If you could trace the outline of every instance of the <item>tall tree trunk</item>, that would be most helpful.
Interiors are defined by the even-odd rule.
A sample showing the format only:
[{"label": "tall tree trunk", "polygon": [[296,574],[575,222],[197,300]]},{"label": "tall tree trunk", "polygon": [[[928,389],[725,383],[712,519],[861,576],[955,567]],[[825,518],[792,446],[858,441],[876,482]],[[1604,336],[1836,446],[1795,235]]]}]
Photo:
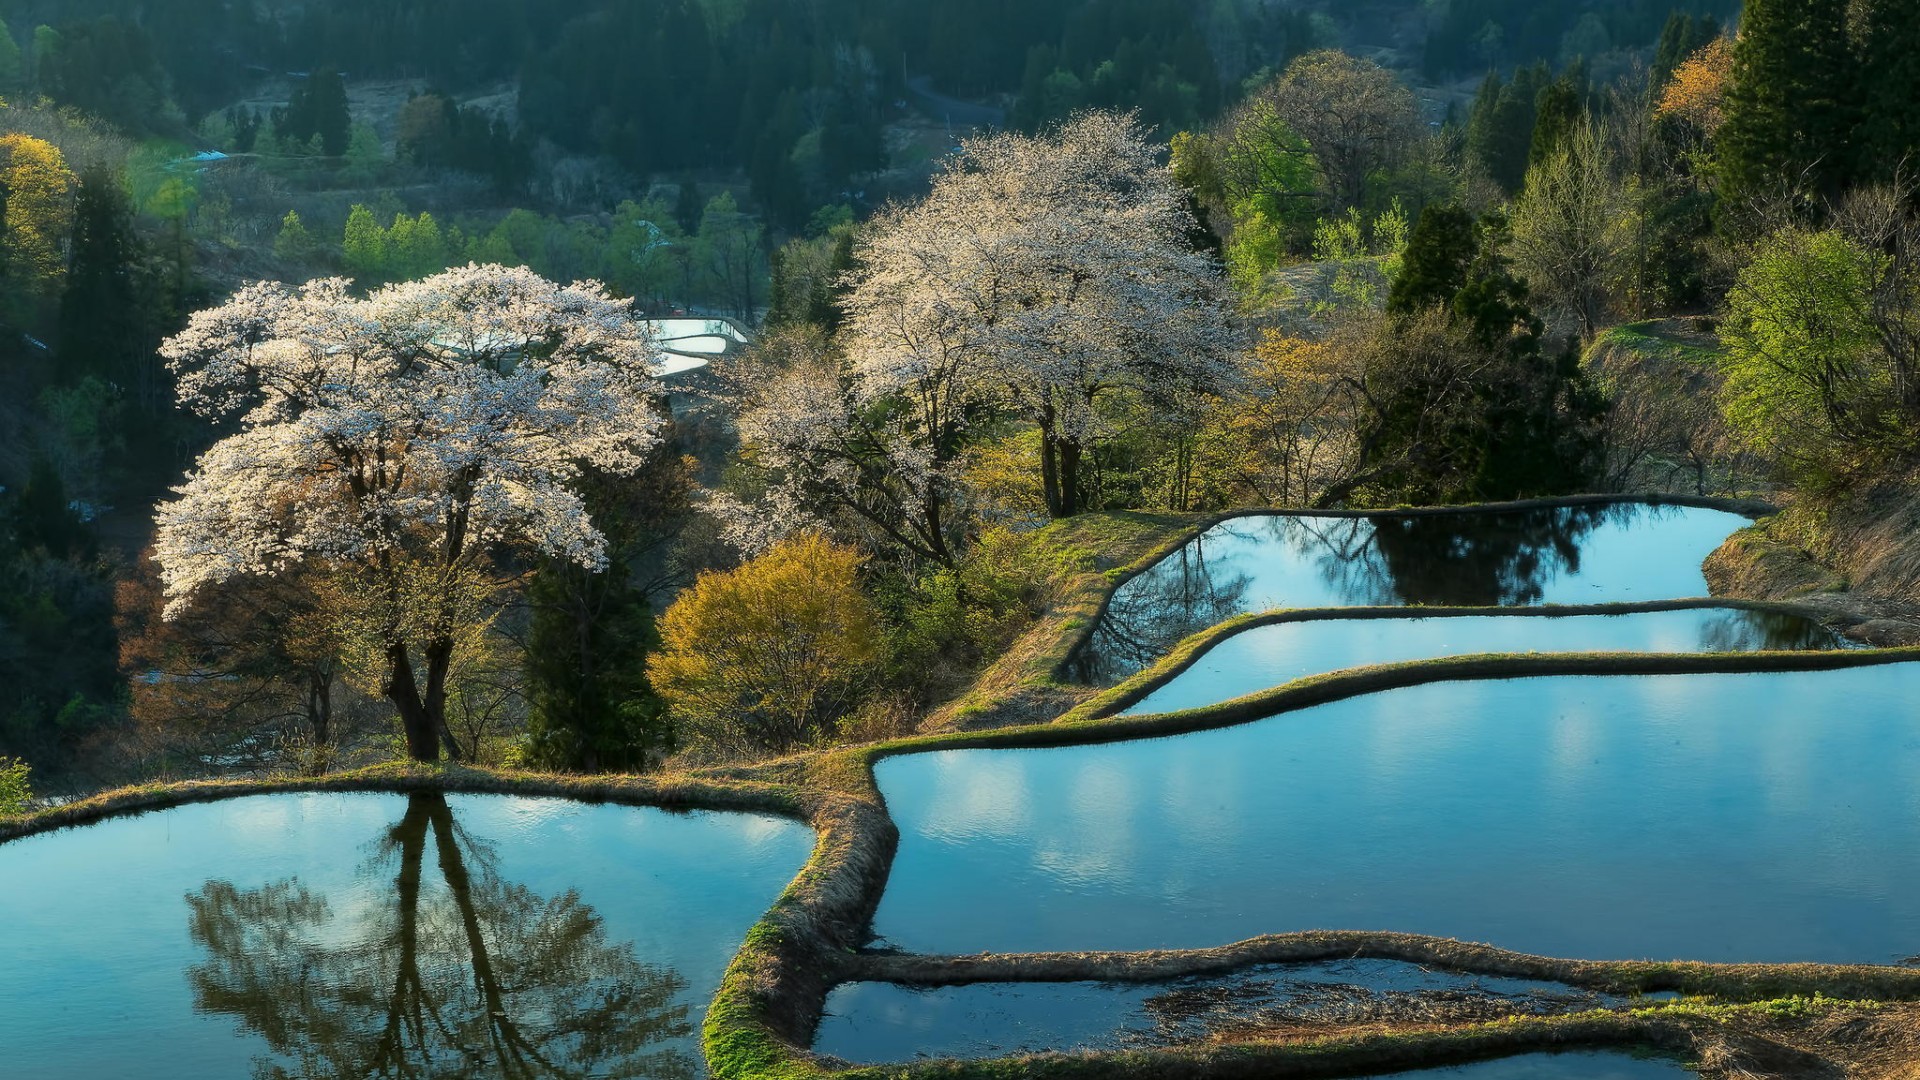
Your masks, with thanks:
[{"label": "tall tree trunk", "polygon": [[433,641],[426,649],[427,668],[427,685],[424,702],[427,713],[435,732],[443,744],[448,758],[457,761],[466,759],[448,724],[446,717],[447,687],[455,644],[449,638]]},{"label": "tall tree trunk", "polygon": [[437,762],[440,756],[439,731],[440,726],[422,698],[415,680],[413,666],[404,643],[392,642],[387,647],[388,676],[384,690],[385,695],[398,711],[407,741],[409,758],[418,762]]},{"label": "tall tree trunk", "polygon": [[1073,517],[1082,511],[1082,495],[1079,475],[1082,451],[1080,444],[1070,440],[1057,440],[1058,462],[1059,510],[1054,516],[1058,518]]},{"label": "tall tree trunk", "polygon": [[1061,509],[1060,472],[1058,462],[1058,444],[1049,425],[1043,424],[1041,452],[1044,496],[1049,516],[1055,519],[1065,516]]},{"label": "tall tree trunk", "polygon": [[944,534],[943,500],[937,495],[929,495],[925,500],[923,506],[923,517],[928,547],[939,563],[950,566],[954,562]]},{"label": "tall tree trunk", "polygon": [[311,669],[308,674],[309,686],[307,710],[311,731],[316,747],[324,747],[330,743],[331,733],[332,699],[331,694],[333,677],[330,665],[322,664]]}]

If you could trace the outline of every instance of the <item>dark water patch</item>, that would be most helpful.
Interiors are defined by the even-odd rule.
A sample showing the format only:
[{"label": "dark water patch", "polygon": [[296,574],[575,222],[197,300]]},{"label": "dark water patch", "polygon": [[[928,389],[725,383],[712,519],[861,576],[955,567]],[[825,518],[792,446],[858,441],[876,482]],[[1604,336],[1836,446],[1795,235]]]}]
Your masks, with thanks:
[{"label": "dark water patch", "polygon": [[1241,613],[1288,607],[1400,606],[1499,606],[1628,602],[1705,596],[1709,592],[1700,568],[1705,558],[1748,520],[1732,513],[1702,509],[1618,504],[1524,511],[1350,518],[1263,516],[1236,518],[1213,528],[1119,588],[1070,672],[1078,681],[1105,686],[1147,667],[1183,638]]},{"label": "dark water patch", "polygon": [[1601,616],[1538,616],[1325,620],[1257,626],[1225,639],[1203,653],[1193,665],[1125,711],[1134,716],[1202,707],[1263,690],[1297,678],[1356,666],[1479,653],[1634,652],[1666,653],[1823,650],[1845,647],[1844,639],[1817,623],[1795,615],[1730,608],[1704,608]]},{"label": "dark water patch", "polygon": [[1549,983],[1458,975],[1395,962],[1365,960],[1313,965],[1263,966],[1230,976],[1207,976],[1154,984],[1075,983],[1009,983],[918,989],[882,983],[847,983],[833,992],[814,1047],[818,1052],[861,1062],[903,1061],[919,1057],[979,1058],[1015,1053],[1082,1050],[1116,1050],[1191,1044],[1240,1031],[1309,1024],[1424,1021],[1469,1022],[1518,1015],[1550,1015],[1620,1004],[1620,999]]},{"label": "dark water patch", "polygon": [[812,833],[798,824],[760,815],[668,812],[516,796],[266,795],[184,807],[21,840],[0,847],[0,925],[0,1046],[20,1076],[311,1077],[379,1075],[695,1077],[704,1072],[697,1041],[703,1010],[741,938],[807,857]]},{"label": "dark water patch", "polygon": [[1248,725],[1172,738],[1044,750],[967,750],[886,759],[876,772],[903,837],[875,928],[890,943],[917,953],[955,953],[1210,947],[1264,933],[1314,929],[1390,930],[1445,936],[1563,958],[1892,963],[1920,941],[1920,668],[1898,665],[1818,673],[1562,678],[1426,685],[1323,705]]}]

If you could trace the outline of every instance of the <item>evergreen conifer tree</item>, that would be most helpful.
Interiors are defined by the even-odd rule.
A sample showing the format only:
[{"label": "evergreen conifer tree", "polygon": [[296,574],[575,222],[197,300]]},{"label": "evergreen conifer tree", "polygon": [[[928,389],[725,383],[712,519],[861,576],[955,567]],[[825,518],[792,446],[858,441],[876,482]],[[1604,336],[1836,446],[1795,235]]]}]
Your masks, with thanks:
[{"label": "evergreen conifer tree", "polygon": [[70,379],[90,375],[138,392],[143,402],[158,403],[157,387],[141,386],[145,355],[139,291],[134,275],[138,249],[132,205],[115,174],[96,164],[82,174],[76,197],[68,267],[59,313],[61,366]]},{"label": "evergreen conifer tree", "polygon": [[0,91],[12,92],[23,83],[25,72],[23,54],[4,20],[0,20]]},{"label": "evergreen conifer tree", "polygon": [[1537,115],[1528,158],[1529,167],[1537,166],[1550,159],[1564,141],[1581,123],[1585,113],[1585,88],[1577,73],[1569,71],[1540,92],[1536,111]]},{"label": "evergreen conifer tree", "polygon": [[1881,179],[1892,179],[1902,168],[1910,178],[1920,167],[1920,6],[1909,0],[1869,0],[1864,17],[1864,82],[1865,132],[1870,149],[1873,172]]},{"label": "evergreen conifer tree", "polygon": [[345,154],[351,143],[351,117],[344,82],[338,72],[329,67],[313,72],[304,84],[296,88],[291,96],[279,134],[305,143],[318,137],[322,154],[337,157]]},{"label": "evergreen conifer tree", "polygon": [[1835,196],[1853,175],[1859,107],[1858,66],[1847,35],[1849,0],[1748,0],[1735,50],[1733,78],[1727,96],[1726,121],[1719,135],[1719,165],[1723,199],[1738,202],[1777,193],[1783,181],[1805,194]]}]

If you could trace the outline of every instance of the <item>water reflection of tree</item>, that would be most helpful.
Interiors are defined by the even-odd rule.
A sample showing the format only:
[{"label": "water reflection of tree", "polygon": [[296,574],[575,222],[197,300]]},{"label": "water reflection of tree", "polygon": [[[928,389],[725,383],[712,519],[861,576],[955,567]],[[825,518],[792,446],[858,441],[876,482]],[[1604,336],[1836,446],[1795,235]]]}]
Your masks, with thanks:
[{"label": "water reflection of tree", "polygon": [[[198,1012],[230,1014],[282,1059],[258,1061],[255,1077],[351,1080],[365,1077],[646,1078],[665,1080],[696,1075],[696,1065],[685,1052],[658,1044],[691,1034],[687,1006],[674,1001],[686,984],[676,972],[640,963],[628,945],[609,943],[600,916],[572,891],[548,899],[499,878],[485,849],[459,829],[443,796],[412,795],[403,818],[382,841],[367,870],[397,864],[394,892],[370,910],[338,915],[327,899],[292,879],[245,891],[216,880],[189,897],[191,936],[208,958],[188,972]],[[428,838],[432,839],[441,887],[425,874]]]},{"label": "water reflection of tree", "polygon": [[1249,597],[1249,574],[1208,562],[1209,543],[1246,552],[1256,561],[1262,552],[1286,544],[1303,564],[1315,565],[1337,604],[1353,606],[1514,606],[1540,603],[1555,579],[1580,572],[1582,542],[1609,521],[1625,523],[1658,510],[1618,504],[1514,512],[1319,518],[1279,515],[1259,519],[1255,531],[1216,530],[1187,545],[1118,591],[1084,649],[1074,659],[1071,674],[1079,682],[1107,686],[1152,664],[1183,639],[1255,606],[1296,606],[1305,601],[1285,593]]},{"label": "water reflection of tree", "polygon": [[1508,513],[1378,517],[1367,519],[1372,534],[1363,550],[1356,551],[1350,537],[1329,546],[1319,563],[1326,580],[1356,605],[1496,606],[1538,604],[1554,579],[1579,572],[1582,540],[1602,524],[1636,514],[1636,508],[1603,505]]},{"label": "water reflection of tree", "polygon": [[1777,651],[1807,651],[1841,647],[1839,638],[1820,624],[1799,616],[1777,612],[1730,610],[1709,616],[1701,627],[1701,649],[1707,652]]},{"label": "water reflection of tree", "polygon": [[1202,536],[1136,577],[1116,592],[1085,647],[1073,658],[1071,676],[1083,684],[1111,685],[1151,664],[1185,638],[1239,613],[1249,585],[1248,575],[1209,564],[1207,535]]}]

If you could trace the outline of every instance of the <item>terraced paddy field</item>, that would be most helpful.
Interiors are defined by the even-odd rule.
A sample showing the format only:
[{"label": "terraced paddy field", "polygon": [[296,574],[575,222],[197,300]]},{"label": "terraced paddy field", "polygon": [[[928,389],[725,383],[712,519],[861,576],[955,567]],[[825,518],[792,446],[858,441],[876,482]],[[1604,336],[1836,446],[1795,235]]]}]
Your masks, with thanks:
[{"label": "terraced paddy field", "polygon": [[1250,1077],[1813,1077],[1910,1078],[1920,1042],[1920,650],[1853,648],[1827,609],[1708,600],[1700,562],[1746,521],[1732,505],[1689,508],[1591,500],[1441,513],[1243,516],[1167,535],[1166,557],[1111,575],[1112,594],[1087,626],[1061,615],[1034,634],[1081,638],[1052,677],[1070,704],[1045,722],[940,733],[666,777],[564,778],[410,766],[276,785],[158,784],[0,824],[0,879],[47,883],[45,897],[98,897],[91,908],[8,891],[0,916],[23,930],[0,944],[0,1046],[50,1076],[144,1067],[144,1075],[370,1076],[400,1060],[426,1075],[772,1078]]}]

